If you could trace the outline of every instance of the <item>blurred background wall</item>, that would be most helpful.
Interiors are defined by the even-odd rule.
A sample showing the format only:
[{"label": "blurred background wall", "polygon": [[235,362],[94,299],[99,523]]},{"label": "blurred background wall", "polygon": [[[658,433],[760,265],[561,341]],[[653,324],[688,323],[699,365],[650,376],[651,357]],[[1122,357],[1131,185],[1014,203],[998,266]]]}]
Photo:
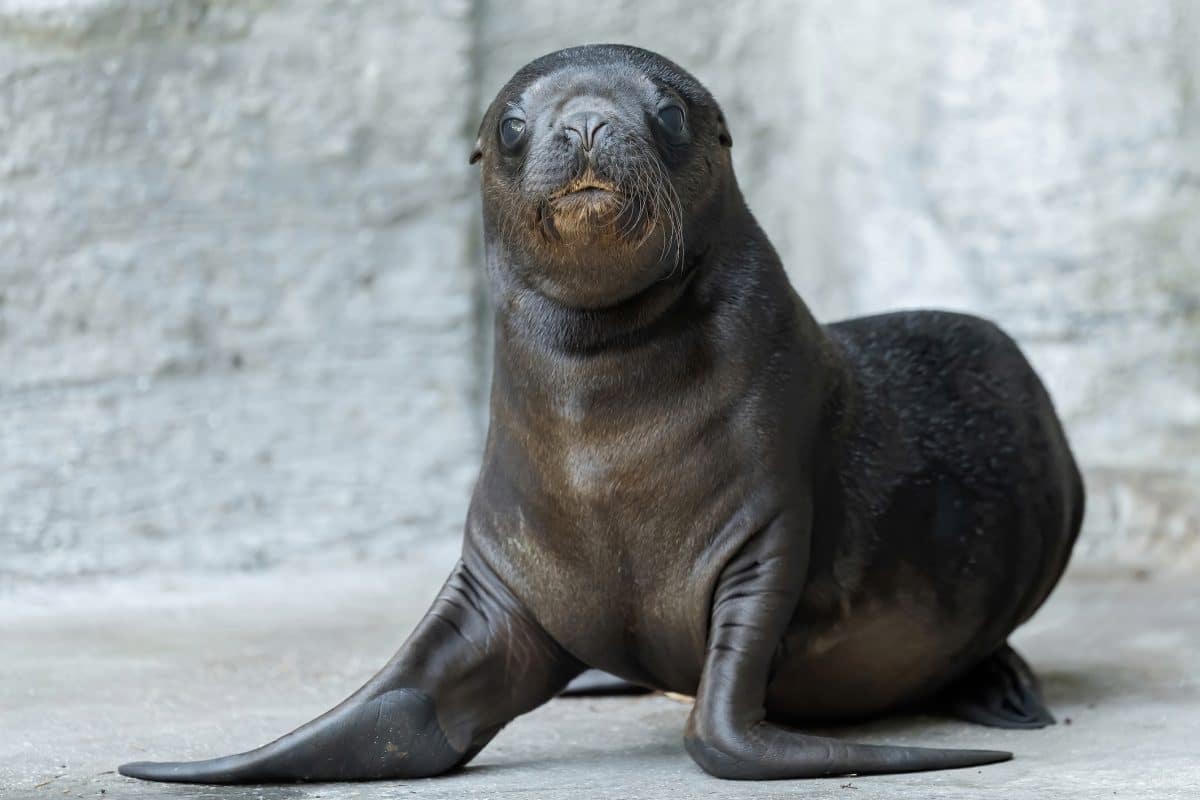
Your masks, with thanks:
[{"label": "blurred background wall", "polygon": [[1077,563],[1104,570],[1200,566],[1200,5],[1192,0],[990,2],[961,0],[759,2],[672,0],[577,5],[529,0],[434,2],[383,0],[0,0],[0,582],[163,569],[246,570],[280,563],[402,557],[420,541],[459,534],[484,432],[489,328],[478,263],[477,173],[465,163],[482,109],[515,68],[550,49],[600,40],[636,43],[674,58],[712,88],[730,118],[739,181],[803,296],[823,320],[913,305],[964,309],[997,319],[1023,344],[1056,397],[1092,492]]}]

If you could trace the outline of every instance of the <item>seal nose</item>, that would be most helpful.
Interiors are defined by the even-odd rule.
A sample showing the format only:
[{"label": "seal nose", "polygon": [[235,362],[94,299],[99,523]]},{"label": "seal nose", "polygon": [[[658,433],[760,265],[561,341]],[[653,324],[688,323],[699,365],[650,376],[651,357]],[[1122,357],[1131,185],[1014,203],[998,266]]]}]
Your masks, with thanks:
[{"label": "seal nose", "polygon": [[607,132],[607,120],[598,112],[589,110],[572,113],[565,117],[562,124],[568,137],[577,139],[584,151],[591,151],[596,142]]}]

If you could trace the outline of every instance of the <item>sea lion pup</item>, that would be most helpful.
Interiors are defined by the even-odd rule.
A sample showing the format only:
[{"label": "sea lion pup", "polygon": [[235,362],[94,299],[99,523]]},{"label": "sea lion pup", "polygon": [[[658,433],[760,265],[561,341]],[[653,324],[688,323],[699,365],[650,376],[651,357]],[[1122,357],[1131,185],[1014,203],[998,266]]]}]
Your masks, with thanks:
[{"label": "sea lion pup", "polygon": [[872,316],[821,327],[791,288],[777,255],[743,201],[730,160],[731,135],[717,103],[693,77],[658,54],[605,44],[568,49],[538,59],[515,74],[488,109],[471,162],[481,162],[486,263],[495,310],[495,366],[486,451],[468,515],[462,557],[427,615],[384,669],[335,709],[258,750],[203,762],[124,764],[121,774],[153,780],[216,783],[413,778],[437,775],[469,762],[507,722],[554,697],[586,667],[696,698],[685,731],[686,749],[705,771],[724,778],[777,779],[967,767],[1009,759],[1007,752],[862,745],[804,734],[792,725],[875,716],[894,709],[933,704],[989,726],[1036,727],[1051,722],[1030,669],[1005,641],[1039,607],[1063,571],[1083,513],[1082,483],[1049,397],[1015,343],[991,323],[964,315],[924,311]]}]

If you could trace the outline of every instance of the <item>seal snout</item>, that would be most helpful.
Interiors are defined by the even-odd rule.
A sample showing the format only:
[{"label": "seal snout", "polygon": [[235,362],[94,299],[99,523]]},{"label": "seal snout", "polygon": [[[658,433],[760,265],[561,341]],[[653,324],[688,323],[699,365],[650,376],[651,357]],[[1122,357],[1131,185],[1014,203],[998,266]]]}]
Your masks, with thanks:
[{"label": "seal snout", "polygon": [[611,130],[607,116],[598,110],[592,109],[586,109],[564,115],[561,124],[563,130],[585,153],[590,153],[597,142]]}]

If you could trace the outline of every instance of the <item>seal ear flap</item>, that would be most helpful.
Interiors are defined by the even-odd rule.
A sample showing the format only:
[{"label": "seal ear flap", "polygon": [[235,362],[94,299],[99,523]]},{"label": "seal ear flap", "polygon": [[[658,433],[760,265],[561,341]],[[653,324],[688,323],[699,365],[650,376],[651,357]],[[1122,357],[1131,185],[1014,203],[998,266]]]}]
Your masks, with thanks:
[{"label": "seal ear flap", "polygon": [[727,148],[732,147],[732,138],[729,132],[723,113],[719,112],[717,117],[718,127],[718,140],[721,145]]},{"label": "seal ear flap", "polygon": [[473,165],[480,161],[482,157],[482,141],[478,137],[469,158],[469,164]]}]

